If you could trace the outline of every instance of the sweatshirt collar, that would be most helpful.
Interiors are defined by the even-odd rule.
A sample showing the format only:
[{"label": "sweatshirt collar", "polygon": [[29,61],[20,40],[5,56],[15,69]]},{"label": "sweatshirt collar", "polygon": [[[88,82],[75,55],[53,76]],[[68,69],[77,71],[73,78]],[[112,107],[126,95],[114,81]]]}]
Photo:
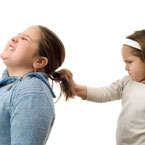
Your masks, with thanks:
[{"label": "sweatshirt collar", "polygon": [[[55,99],[56,97],[51,87],[50,86],[49,82],[48,81],[48,77],[46,73],[40,72],[33,72],[29,73],[23,77],[24,80],[26,77],[37,77],[38,78],[46,84],[52,94]],[[8,76],[8,71],[9,70],[5,69],[2,75],[2,80],[0,80],[0,87],[1,85],[5,85],[15,82],[16,80],[20,80],[23,79],[19,77],[15,76]]]},{"label": "sweatshirt collar", "polygon": [[12,76],[8,76],[8,72],[7,69],[5,69],[2,75],[2,79],[0,79],[0,86],[9,84],[15,82],[16,80],[20,80],[21,78],[20,77]]}]

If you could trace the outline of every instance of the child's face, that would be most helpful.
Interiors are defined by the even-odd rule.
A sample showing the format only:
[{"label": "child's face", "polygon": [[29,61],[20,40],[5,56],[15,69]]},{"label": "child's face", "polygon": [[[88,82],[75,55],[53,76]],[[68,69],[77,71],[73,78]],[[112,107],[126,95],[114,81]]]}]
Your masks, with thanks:
[{"label": "child's face", "polygon": [[144,79],[145,81],[145,63],[141,60],[142,59],[138,57],[133,55],[131,52],[131,49],[133,49],[128,46],[125,46],[125,44],[122,48],[122,56],[124,61],[126,65],[125,70],[128,71],[129,76],[130,76],[133,81],[142,82]]},{"label": "child's face", "polygon": [[10,40],[9,41],[1,55],[0,55],[7,67],[11,67],[18,68],[16,67],[23,68],[31,68],[33,63],[38,56],[38,45],[40,38],[40,29],[37,27],[33,27],[35,26],[31,27],[30,27],[21,33],[14,37]]}]

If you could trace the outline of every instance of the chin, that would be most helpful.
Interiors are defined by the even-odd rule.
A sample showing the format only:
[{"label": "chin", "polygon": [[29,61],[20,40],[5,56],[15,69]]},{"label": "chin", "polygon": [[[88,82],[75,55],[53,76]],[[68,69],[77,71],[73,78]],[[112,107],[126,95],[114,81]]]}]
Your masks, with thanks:
[{"label": "chin", "polygon": [[135,81],[139,82],[137,79],[130,75],[129,75],[132,81]]},{"label": "chin", "polygon": [[140,82],[143,81],[136,78],[131,77],[132,82],[133,81]]}]

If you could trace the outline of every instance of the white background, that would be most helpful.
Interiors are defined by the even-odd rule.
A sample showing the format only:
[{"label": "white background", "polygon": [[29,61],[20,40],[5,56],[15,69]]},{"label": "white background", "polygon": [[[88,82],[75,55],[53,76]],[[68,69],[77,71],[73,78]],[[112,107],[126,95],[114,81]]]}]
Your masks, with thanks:
[{"label": "white background", "polygon": [[[126,36],[136,30],[145,29],[145,13],[144,0],[23,0],[25,1],[17,0],[5,0],[0,2],[0,52],[1,52],[9,39],[25,29],[29,26],[38,24],[46,26],[55,32],[60,37],[64,44],[66,49],[66,58],[62,68],[68,68],[73,72],[74,78],[77,83],[90,86],[101,86],[108,85],[114,81],[121,78],[127,74],[124,70],[124,64],[121,57],[121,49],[122,43]],[[47,145],[115,145],[115,135],[117,123],[117,119],[121,108],[121,101],[117,101],[101,104],[84,101],[77,97],[73,100],[66,101],[62,98],[59,102],[55,104],[56,112],[56,119],[52,131],[48,140]],[[1,75],[5,67],[0,60],[0,73]]]}]

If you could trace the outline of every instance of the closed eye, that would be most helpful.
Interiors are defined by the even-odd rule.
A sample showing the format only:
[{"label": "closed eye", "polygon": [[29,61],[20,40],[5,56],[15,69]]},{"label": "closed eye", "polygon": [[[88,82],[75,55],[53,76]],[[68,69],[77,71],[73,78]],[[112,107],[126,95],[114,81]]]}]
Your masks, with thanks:
[{"label": "closed eye", "polygon": [[21,37],[22,40],[29,40],[25,37]]},{"label": "closed eye", "polygon": [[19,33],[18,35],[20,38],[20,39],[24,40],[31,41],[31,38],[27,35]]}]

